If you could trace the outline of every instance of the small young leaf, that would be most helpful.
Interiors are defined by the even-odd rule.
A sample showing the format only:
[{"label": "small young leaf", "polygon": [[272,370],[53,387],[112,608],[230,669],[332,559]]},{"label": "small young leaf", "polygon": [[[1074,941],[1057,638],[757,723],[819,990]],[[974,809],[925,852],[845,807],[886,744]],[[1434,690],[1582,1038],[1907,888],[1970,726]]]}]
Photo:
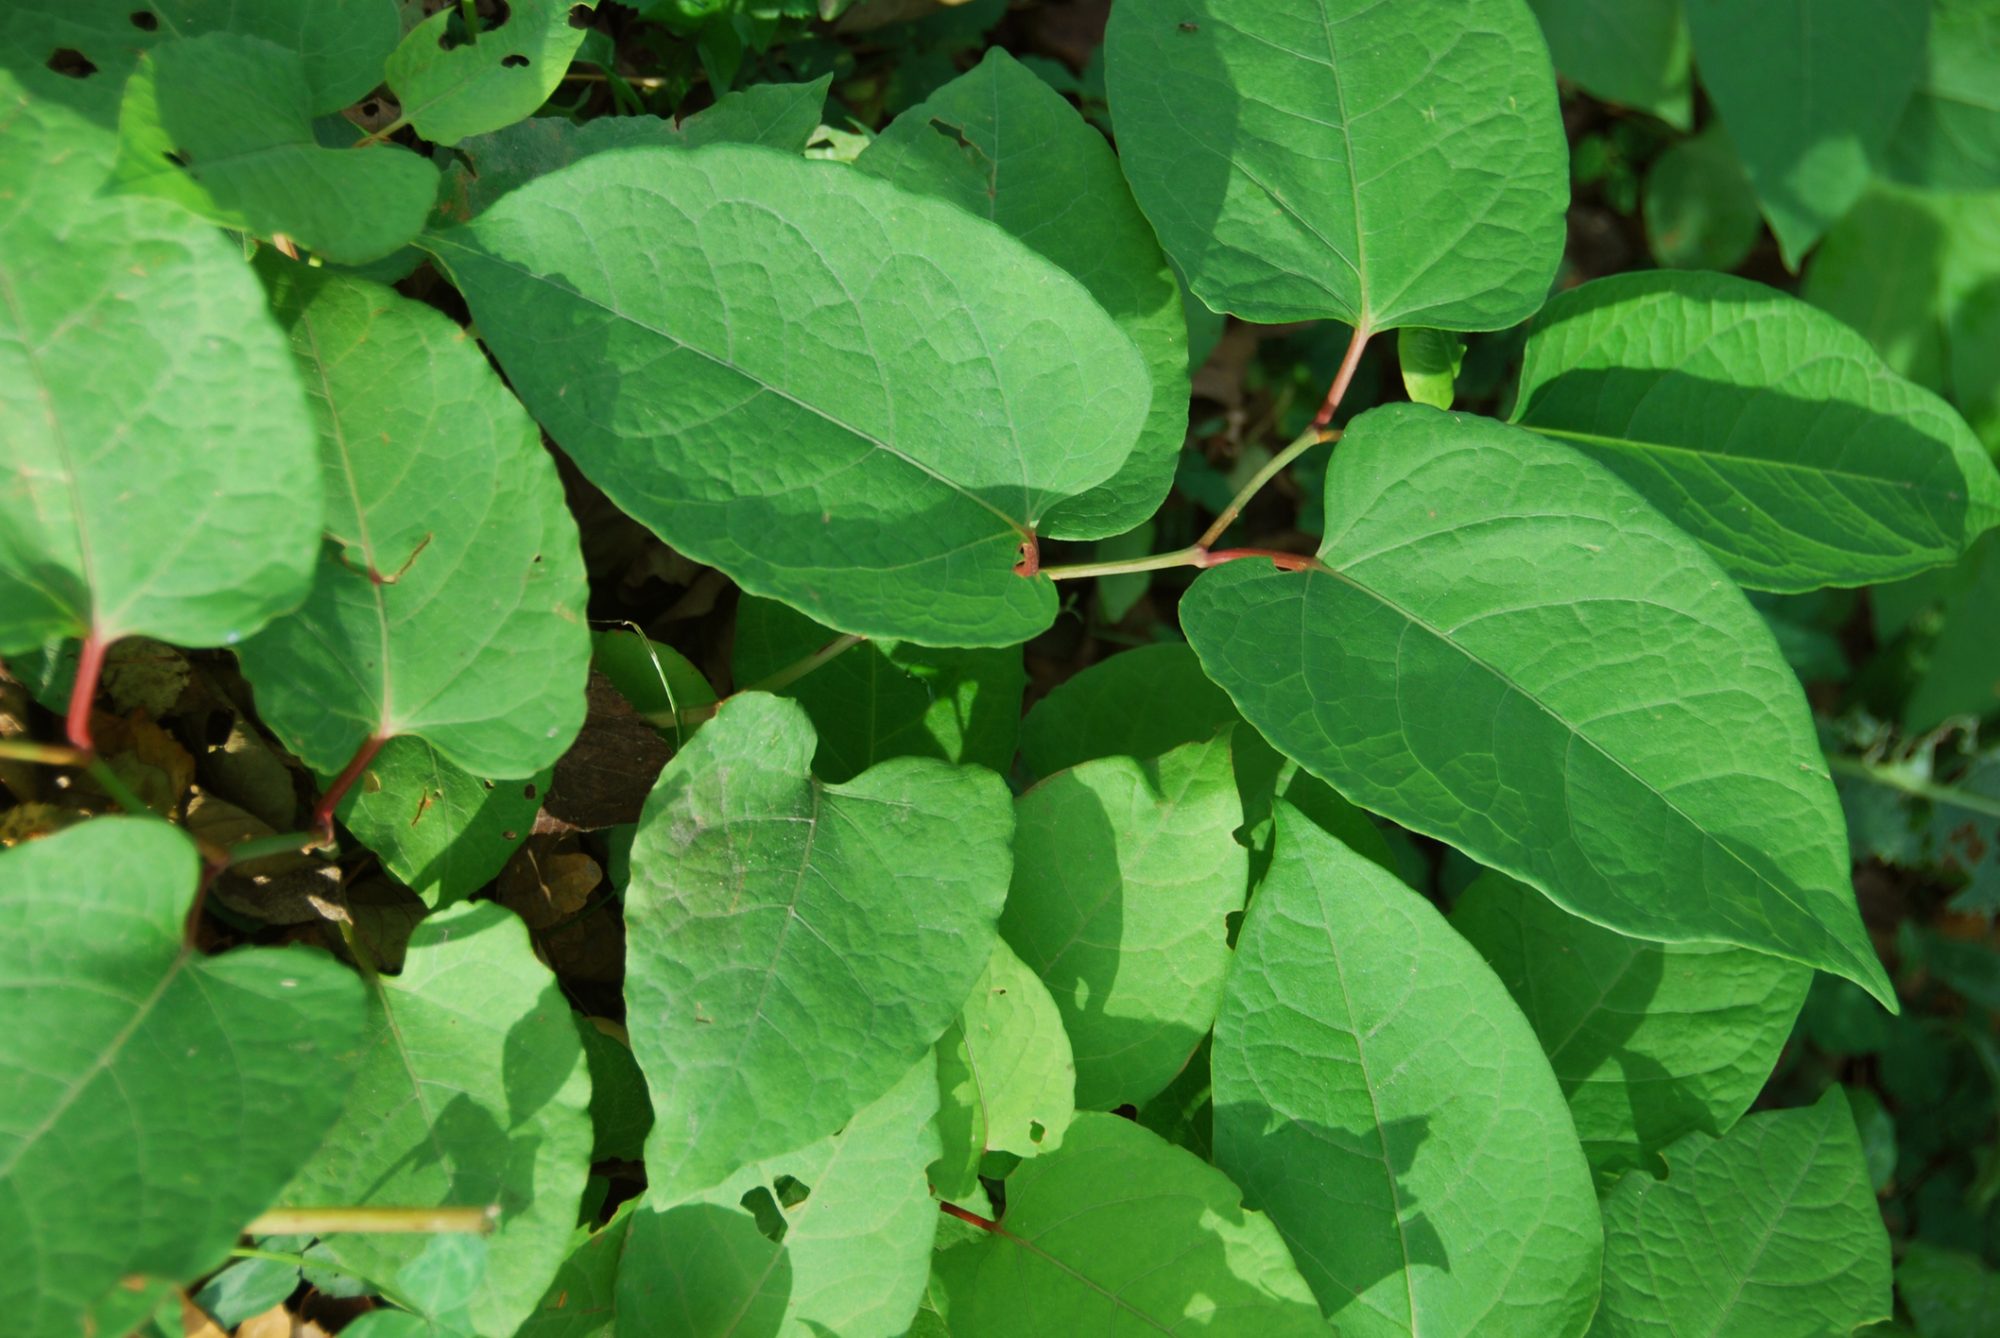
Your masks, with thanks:
[{"label": "small young leaf", "polygon": [[500,9],[501,22],[467,34],[459,7],[447,4],[410,31],[386,60],[386,80],[401,102],[401,114],[424,139],[445,145],[522,120],[538,110],[564,76],[589,24],[572,22],[573,11],[594,9],[598,0],[515,0]]},{"label": "small young leaf", "polygon": [[1607,5],[1598,0],[1528,0],[1540,21],[1558,72],[1600,98],[1653,113],[1678,129],[1688,130],[1692,113],[1689,42],[1679,0],[1623,0]]},{"label": "small young leaf", "polygon": [[1062,502],[1112,477],[1132,451],[1151,397],[1139,353],[1081,285],[996,228],[944,202],[912,196],[865,174],[752,146],[717,144],[692,151],[658,148],[592,156],[513,191],[468,224],[426,240],[450,270],[517,391],[573,459],[616,503],[688,555],[721,568],[740,584],[845,631],[946,645],[1013,645],[1044,628],[1055,614],[1054,583],[1015,572],[1030,535],[1092,539],[1107,531],[1043,523]]},{"label": "small young leaf", "polygon": [[1561,256],[1568,191],[1567,152],[1546,45],[1524,0],[1157,0],[1114,5],[1106,38],[1107,77],[1123,163],[1135,195],[1194,292],[1212,309],[1267,323],[1332,316],[1377,331],[1410,325],[1456,330],[1498,330],[1526,318],[1543,302]]},{"label": "small young leaf", "polygon": [[1800,686],[1758,615],[1704,552],[1613,475],[1571,450],[1510,426],[1394,404],[1365,413],[1348,427],[1326,481],[1331,528],[1316,569],[1295,574],[1247,560],[1205,571],[1182,600],[1179,615],[1204,666],[1270,741],[1355,801],[1534,885],[1569,910],[1618,931],[1658,941],[1731,943],[1848,975],[1893,1009],[1895,996],[1855,909],[1842,819]]},{"label": "small young leaf", "polygon": [[297,54],[267,41],[226,32],[157,46],[130,79],[120,113],[119,185],[125,190],[168,198],[216,222],[263,237],[285,236],[330,261],[359,265],[389,255],[421,232],[438,189],[438,172],[426,159],[395,145],[371,149],[324,147],[315,137],[305,65]]},{"label": "small young leaf", "polygon": [[1592,1334],[1612,1338],[1666,1332],[1711,1334],[1718,1338],[1809,1338],[1846,1333],[1891,1315],[1891,1263],[1888,1237],[1872,1191],[1858,1135],[1841,1089],[1833,1085],[1813,1107],[1751,1115],[1721,1140],[1693,1133],[1665,1153],[1670,1174],[1663,1181],[1643,1172],[1628,1173],[1603,1201],[1606,1245],[1603,1302]]},{"label": "small young leaf", "polygon": [[1760,953],[1708,944],[1661,944],[1619,935],[1568,913],[1532,889],[1490,871],[1461,893],[1450,923],[1486,958],[1533,1025],[1566,1096],[1586,1153],[1600,1171],[1649,1166],[1648,1158],[1690,1131],[1720,1136],[1736,1122],[1769,1079],[1805,998],[1813,974],[1803,967]]},{"label": "small young leaf", "polygon": [[215,230],[160,201],[99,194],[113,140],[69,111],[27,97],[0,71],[0,287],[10,294],[0,318],[0,402],[12,407],[0,447],[0,651],[20,652],[60,637],[145,635],[191,647],[233,644],[300,600],[311,578],[322,507],[312,427],[297,374],[254,278]]},{"label": "small young leaf", "polygon": [[587,588],[576,527],[537,429],[460,328],[435,310],[377,285],[273,258],[264,269],[301,366],[317,394],[330,533],[312,591],[299,611],[276,621],[238,650],[263,719],[309,766],[334,773],[369,739],[418,734],[448,760],[480,777],[523,779],[554,765],[583,724],[590,643],[583,616]]},{"label": "small young leaf", "polygon": [[822,786],[807,771],[815,739],[803,709],[779,698],[753,693],[734,697],[669,763],[648,800],[631,855],[631,882],[626,895],[628,1024],[636,1056],[652,1090],[656,1119],[647,1154],[651,1191],[664,1202],[716,1185],[741,1166],[828,1135],[895,1083],[949,1025],[990,955],[1011,862],[1012,815],[1004,784],[990,773],[919,758],[889,761],[840,786]]},{"label": "small young leaf", "polygon": [[[585,1181],[592,1138],[589,1077],[571,1013],[550,971],[537,960],[522,922],[495,903],[468,903],[433,915],[416,926],[400,975],[375,977],[371,1032],[342,1119],[287,1189],[287,1201],[310,1205],[495,1207],[499,1213],[488,1246],[488,1279],[463,1310],[432,1317],[471,1333],[511,1333],[533,1309],[564,1259]],[[425,1251],[427,1236],[342,1234],[326,1236],[315,1249],[329,1261],[376,1283],[393,1286],[400,1270]]]},{"label": "small young leaf", "polygon": [[1890,374],[1861,338],[1811,307],[1750,281],[1717,275],[1661,272],[1613,276],[1561,294],[1538,316],[1526,348],[1515,420],[1600,460],[1710,549],[1730,574],[1749,587],[1790,592],[1891,580],[1955,560],[1969,542],[2000,519],[2000,475],[1960,418],[1931,394]]},{"label": "small young leaf", "polygon": [[200,874],[195,845],[163,821],[109,816],[0,854],[0,1072],[7,1075],[0,1147],[0,1297],[8,1332],[33,1337],[128,1330],[129,1275],[182,1284],[219,1265],[248,1221],[268,1207],[339,1116],[365,1027],[361,982],[331,959],[307,949],[243,949],[210,958],[183,945],[183,928]]},{"label": "small young leaf", "polygon": [[1649,249],[1656,262],[1667,268],[1732,271],[1749,256],[1763,227],[1754,189],[1720,122],[1712,122],[1699,134],[1678,142],[1654,159],[1645,176],[1643,207]]},{"label": "small young leaf", "polygon": [[1137,445],[1117,475],[1060,507],[1060,516],[1115,534],[1151,517],[1167,494],[1187,429],[1189,385],[1185,323],[1178,286],[1149,225],[1130,194],[1111,148],[1068,102],[1005,51],[994,47],[979,65],[903,113],[855,160],[858,167],[917,193],[939,195],[1000,226],[1081,281],[1137,346],[1153,384],[1151,407]]},{"label": "small young leaf", "polygon": [[1425,900],[1282,805],[1274,860],[1247,913],[1215,1034],[1212,1058],[1216,1162],[1276,1224],[1336,1327],[1343,1333],[1476,1333],[1501,1314],[1508,1332],[1577,1336],[1586,1329],[1595,1300],[1602,1247],[1590,1174],[1563,1098],[1534,1034],[1499,982]]},{"label": "small young leaf", "polygon": [[1887,142],[1922,74],[1929,6],[1896,0],[1684,0],[1695,57],[1705,88],[1747,167],[1787,265],[1795,271],[1804,255],[1861,194],[1871,175],[1870,158]]},{"label": "small young leaf", "polygon": [[1398,355],[1403,383],[1411,401],[1449,410],[1455,398],[1454,382],[1465,357],[1463,340],[1451,332],[1407,326],[1398,333]]},{"label": "small young leaf", "polygon": [[1324,1338],[1327,1326],[1271,1222],[1241,1205],[1239,1192],[1222,1173],[1129,1121],[1105,1113],[1079,1113],[1061,1149],[1024,1164],[1008,1181],[1007,1211],[997,1230],[941,1251],[935,1262],[933,1290],[944,1305],[953,1338],[1039,1338],[1044,1335],[1194,1331],[1208,1338]]}]

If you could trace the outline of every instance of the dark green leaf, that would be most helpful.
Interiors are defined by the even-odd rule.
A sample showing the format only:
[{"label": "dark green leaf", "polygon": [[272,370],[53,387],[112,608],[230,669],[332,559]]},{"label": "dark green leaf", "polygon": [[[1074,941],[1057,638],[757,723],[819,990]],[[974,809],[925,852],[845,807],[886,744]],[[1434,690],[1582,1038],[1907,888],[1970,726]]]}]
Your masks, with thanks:
[{"label": "dark green leaf", "polygon": [[1728,271],[1740,265],[1752,251],[1762,227],[1754,189],[1720,122],[1713,122],[1699,134],[1673,145],[1652,162],[1645,177],[1643,206],[1648,245],[1654,259],[1663,267]]},{"label": "dark green leaf", "polygon": [[1687,130],[1691,121],[1691,86],[1688,37],[1679,0],[1620,0],[1607,4],[1597,0],[1529,0],[1542,26],[1558,71],[1601,99],[1651,112],[1679,129]]},{"label": "dark green leaf", "polygon": [[1933,0],[1927,66],[1883,157],[1890,176],[1914,185],[1951,190],[1990,190],[2000,186],[2000,8],[1990,0]]}]

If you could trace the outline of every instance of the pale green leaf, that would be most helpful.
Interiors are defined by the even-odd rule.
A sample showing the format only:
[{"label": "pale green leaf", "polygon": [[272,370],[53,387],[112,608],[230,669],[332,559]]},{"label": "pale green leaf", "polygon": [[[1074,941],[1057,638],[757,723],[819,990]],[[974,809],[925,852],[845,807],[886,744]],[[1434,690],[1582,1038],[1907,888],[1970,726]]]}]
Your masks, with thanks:
[{"label": "pale green leaf", "polygon": [[1146,220],[1134,202],[1108,143],[1066,100],[1001,48],[993,48],[977,66],[897,117],[856,160],[856,166],[916,193],[942,196],[1005,229],[1081,282],[1136,344],[1152,384],[1152,405],[1134,451],[1114,477],[1061,506],[1059,516],[1114,534],[1152,517],[1169,490],[1188,424],[1187,328],[1177,283]]},{"label": "pale green leaf", "polygon": [[390,739],[342,801],[336,814],[350,833],[379,857],[387,871],[435,908],[459,902],[492,880],[530,832],[553,771],[544,771],[525,781],[484,779],[458,767],[417,736]]},{"label": "pale green leaf", "polygon": [[0,73],[0,78],[0,367],[0,650],[24,651],[57,637],[146,635],[185,646],[232,644],[299,601],[309,581],[322,520],[311,421],[297,375],[255,279],[215,230],[160,201],[99,195],[113,140],[69,111],[27,97]]},{"label": "pale green leaf", "polygon": [[1452,332],[1408,326],[1398,333],[1398,355],[1401,377],[1411,401],[1449,410],[1455,397],[1455,379],[1463,362],[1464,346],[1462,339]]},{"label": "pale green leaf", "polygon": [[1204,572],[1180,603],[1180,618],[1205,666],[1265,737],[1358,803],[1524,880],[1586,919],[1640,938],[1731,943],[1831,970],[1866,986],[1891,1008],[1895,997],[1854,907],[1842,819],[1800,686],[1759,617],[1710,557],[1614,476],[1570,448],[1485,420],[1398,404],[1367,412],[1348,427],[1326,480],[1330,528],[1317,569],[1293,574],[1250,560]]},{"label": "pale green leaf", "polygon": [[715,1185],[741,1166],[831,1134],[904,1075],[949,1025],[989,957],[1010,867],[1012,816],[1005,786],[994,774],[926,759],[899,759],[874,767],[846,785],[824,786],[808,773],[815,737],[802,707],[753,692],[732,698],[666,767],[647,802],[631,854],[631,881],[626,893],[628,1026],[636,1056],[652,1090],[656,1119],[646,1158],[653,1194],[676,1198]]},{"label": "pale green leaf", "polygon": [[1902,0],[1684,0],[1695,58],[1705,88],[1748,171],[1788,266],[1796,270],[1804,255],[1863,192],[1871,174],[1871,156],[1886,144],[1922,74],[1930,5]]},{"label": "pale green leaf", "polygon": [[194,843],[173,827],[153,820],[108,816],[0,854],[0,1076],[0,1300],[7,1332],[20,1338],[66,1338],[91,1331],[93,1319],[119,1334],[138,1321],[124,1306],[138,1295],[120,1281],[130,1276],[182,1284],[221,1264],[244,1225],[274,1203],[289,1177],[338,1117],[364,1030],[360,981],[326,956],[304,948],[243,949],[211,958],[183,944],[183,930],[201,871]]},{"label": "pale green leaf", "polygon": [[[469,903],[432,915],[415,927],[400,975],[374,978],[371,1032],[342,1119],[287,1189],[286,1202],[303,1205],[492,1207],[498,1215],[488,1242],[488,1279],[464,1309],[430,1317],[472,1333],[511,1333],[533,1311],[568,1252],[591,1151],[590,1086],[580,1041],[556,979],[536,957],[522,922],[495,903]],[[342,1234],[324,1237],[314,1253],[379,1285],[394,1285],[400,1269],[423,1253],[430,1239],[423,1235]]]},{"label": "pale green leaf", "polygon": [[752,146],[714,144],[697,150],[642,149],[592,156],[513,191],[470,223],[426,240],[453,275],[516,390],[572,458],[619,505],[690,557],[720,567],[748,591],[780,599],[841,630],[950,645],[1013,645],[1047,626],[1057,606],[1052,582],[1016,575],[1021,545],[1040,526],[1052,537],[1095,538],[1103,532],[1042,523],[1062,502],[1112,477],[1128,457],[1148,409],[1150,387],[1138,353],[1081,285],[996,228],[943,201],[912,196],[865,174]]},{"label": "pale green leaf", "polygon": [[939,1196],[955,1200],[978,1191],[977,1170],[986,1152],[1002,1151],[1026,1158],[1057,1148],[1075,1112],[1076,1065],[1058,1008],[1042,981],[1001,940],[955,1022],[938,1043],[937,1062],[940,1103],[938,1122],[943,1154],[931,1177]]},{"label": "pale green leaf", "polygon": [[1043,1338],[1060,1334],[1200,1333],[1206,1338],[1325,1338],[1326,1325],[1271,1222],[1241,1205],[1239,1192],[1223,1174],[1140,1126],[1106,1113],[1078,1114],[1061,1149],[1024,1164],[1008,1181],[1007,1210],[998,1230],[941,1251],[934,1265],[934,1287],[953,1338]]},{"label": "pale green leaf", "polygon": [[1534,1033],[1493,975],[1428,902],[1285,806],[1279,808],[1275,858],[1247,913],[1216,1030],[1212,1058],[1216,1163],[1242,1186],[1247,1202],[1270,1215],[1340,1334],[1582,1334],[1594,1305],[1602,1247],[1590,1173],[1563,1097]]},{"label": "pale green leaf", "polygon": [[1988,190],[2000,188],[2000,5],[1993,0],[1933,0],[1926,69],[1883,155],[1888,176],[1913,185],[1949,190]]},{"label": "pale green leaf", "polygon": [[[778,691],[800,703],[812,720],[819,740],[812,771],[826,782],[845,782],[880,761],[902,756],[929,757],[1006,772],[1014,755],[1026,676],[1018,649],[940,649],[878,639],[854,647]],[[738,605],[732,667],[736,684],[749,686],[790,667],[827,646],[838,634],[777,601],[745,597]]]},{"label": "pale green leaf", "polygon": [[1601,279],[1560,295],[1537,318],[1525,352],[1515,421],[1598,459],[1704,544],[1739,582],[1754,588],[1787,591],[1881,583],[1954,561],[1969,542],[2000,519],[2000,475],[1958,415],[1928,392],[1893,374],[1859,336],[1805,304],[1750,281],[1718,275],[1656,272]]},{"label": "pale green leaf", "polygon": [[406,244],[423,228],[438,188],[438,172],[426,159],[399,146],[336,148],[323,146],[315,136],[304,62],[295,52],[257,38],[217,33],[157,47],[143,59],[127,86],[120,112],[119,184],[124,190],[171,199],[216,222],[263,237],[285,236],[330,261],[357,264],[380,259]]},{"label": "pale green leaf", "polygon": [[1859,1139],[1840,1087],[1833,1086],[1811,1107],[1751,1115],[1720,1141],[1695,1132],[1667,1151],[1668,1177],[1660,1181],[1643,1172],[1629,1173],[1603,1201],[1606,1247],[1603,1297],[1593,1336],[1703,1333],[1718,1338],[1814,1338],[1843,1333],[1891,1315],[1889,1241],[1872,1191]]},{"label": "pale green leaf", "polygon": [[1374,332],[1410,324],[1456,330],[1504,329],[1531,314],[1545,298],[1562,253],[1568,189],[1567,153],[1549,55],[1525,0],[1159,0],[1114,5],[1106,38],[1107,75],[1123,165],[1138,200],[1192,289],[1210,308],[1264,323],[1332,316]]},{"label": "pale green leaf", "polygon": [[583,724],[590,643],[584,620],[585,576],[576,528],[537,429],[462,329],[433,309],[376,284],[273,259],[267,270],[275,303],[314,396],[328,504],[328,540],[308,600],[238,649],[263,721],[312,767],[336,772],[368,738],[419,735],[449,761],[483,778],[527,778],[555,764]]},{"label": "pale green leaf", "polygon": [[1679,129],[1689,129],[1692,112],[1689,43],[1679,0],[1528,0],[1539,19],[1558,72],[1601,99],[1651,112]]},{"label": "pale green leaf", "polygon": [[1753,187],[1720,122],[1712,122],[1699,134],[1678,142],[1655,158],[1645,174],[1643,201],[1648,247],[1655,261],[1664,267],[1724,271],[1736,269],[1750,254],[1763,227]]},{"label": "pale green leaf", "polygon": [[1230,733],[1226,731],[1203,742],[1186,744],[1156,759],[1112,757],[1086,762],[1043,781],[1017,800],[1014,875],[1000,927],[1009,945],[1051,990],[1075,1055],[1077,1107],[1103,1110],[1152,1098],[1178,1073],[1213,1020],[1228,962],[1225,917],[1243,905],[1248,854],[1232,837],[1244,818],[1231,767]]},{"label": "pale green leaf", "polygon": [[[598,0],[514,0],[499,8],[497,25],[467,34],[457,6],[445,5],[410,31],[386,60],[387,82],[401,102],[401,118],[414,126],[422,138],[445,145],[525,119],[541,107],[563,77],[589,26],[588,13]],[[582,23],[571,21],[572,10],[585,11]]]},{"label": "pale green leaf", "polygon": [[939,1218],[923,1169],[938,1153],[936,1072],[926,1056],[879,1099],[859,1111],[839,1133],[793,1152],[745,1166],[720,1185],[686,1202],[635,1213],[616,1286],[619,1326],[626,1333],[753,1334],[787,1338],[901,1338],[923,1294]]},{"label": "pale green leaf", "polygon": [[1490,872],[1467,888],[1451,911],[1451,924],[1486,958],[1536,1031],[1569,1104],[1583,1148],[1596,1169],[1620,1170],[1650,1164],[1651,1156],[1692,1130],[1720,1137],[1736,1122],[1768,1081],[1804,1000],[1813,973],[1803,967],[1760,953],[1709,944],[1664,944],[1626,937],[1569,914],[1534,890]]}]

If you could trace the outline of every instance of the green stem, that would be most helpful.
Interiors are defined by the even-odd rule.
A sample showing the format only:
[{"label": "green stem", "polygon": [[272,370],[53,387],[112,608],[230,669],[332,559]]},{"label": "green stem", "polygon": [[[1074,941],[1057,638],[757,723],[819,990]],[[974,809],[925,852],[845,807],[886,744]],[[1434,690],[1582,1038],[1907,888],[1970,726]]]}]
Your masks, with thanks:
[{"label": "green stem", "polygon": [[152,809],[136,796],[102,759],[93,757],[87,768],[88,773],[114,802],[129,815],[159,817]]},{"label": "green stem", "polygon": [[1041,567],[1040,574],[1053,580],[1078,579],[1152,571],[1181,566],[1199,565],[1205,551],[1200,545],[1192,545],[1166,553],[1134,559]]},{"label": "green stem", "polygon": [[357,141],[352,147],[356,149],[367,148],[387,141],[390,137],[410,124],[406,116],[399,115],[395,120]]},{"label": "green stem", "polygon": [[86,757],[75,749],[64,745],[54,745],[22,740],[0,740],[0,759],[20,761],[54,767],[86,767]]},{"label": "green stem", "polygon": [[301,1254],[239,1246],[231,1249],[230,1256],[235,1258],[259,1260],[284,1264],[302,1269],[308,1268],[337,1274],[373,1285],[370,1279],[329,1259],[309,1257]]},{"label": "green stem", "polygon": [[[737,693],[753,691],[778,692],[868,639],[856,634],[843,634],[811,654],[751,684],[739,689]],[[706,705],[670,712],[643,713],[643,717],[656,726],[690,726],[709,719],[718,712],[726,698]]]},{"label": "green stem", "polygon": [[1913,775],[1903,768],[1868,762],[1862,759],[1843,755],[1826,757],[1830,772],[1863,780],[1913,796],[1991,818],[2000,819],[2000,800],[1958,788],[1939,784]]},{"label": "green stem", "polygon": [[1212,548],[1249,503],[1272,479],[1311,448],[1338,438],[1338,432],[1327,432],[1316,426],[1308,429],[1265,464],[1237,494],[1196,542],[1198,548]]},{"label": "green stem", "polygon": [[235,866],[272,855],[307,852],[322,845],[318,832],[301,831],[256,838],[229,847],[227,851],[228,865]]}]

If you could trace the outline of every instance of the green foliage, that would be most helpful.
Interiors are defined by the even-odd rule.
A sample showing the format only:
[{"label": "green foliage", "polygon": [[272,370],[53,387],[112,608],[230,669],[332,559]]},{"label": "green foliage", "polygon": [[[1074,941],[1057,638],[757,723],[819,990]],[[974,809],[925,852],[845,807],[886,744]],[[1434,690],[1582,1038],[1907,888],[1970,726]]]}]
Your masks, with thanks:
[{"label": "green foliage", "polygon": [[1529,0],[1548,40],[1557,71],[1603,99],[1651,112],[1677,128],[1688,129],[1692,115],[1688,36],[1680,0],[1633,0],[1608,6],[1591,0]]}]

